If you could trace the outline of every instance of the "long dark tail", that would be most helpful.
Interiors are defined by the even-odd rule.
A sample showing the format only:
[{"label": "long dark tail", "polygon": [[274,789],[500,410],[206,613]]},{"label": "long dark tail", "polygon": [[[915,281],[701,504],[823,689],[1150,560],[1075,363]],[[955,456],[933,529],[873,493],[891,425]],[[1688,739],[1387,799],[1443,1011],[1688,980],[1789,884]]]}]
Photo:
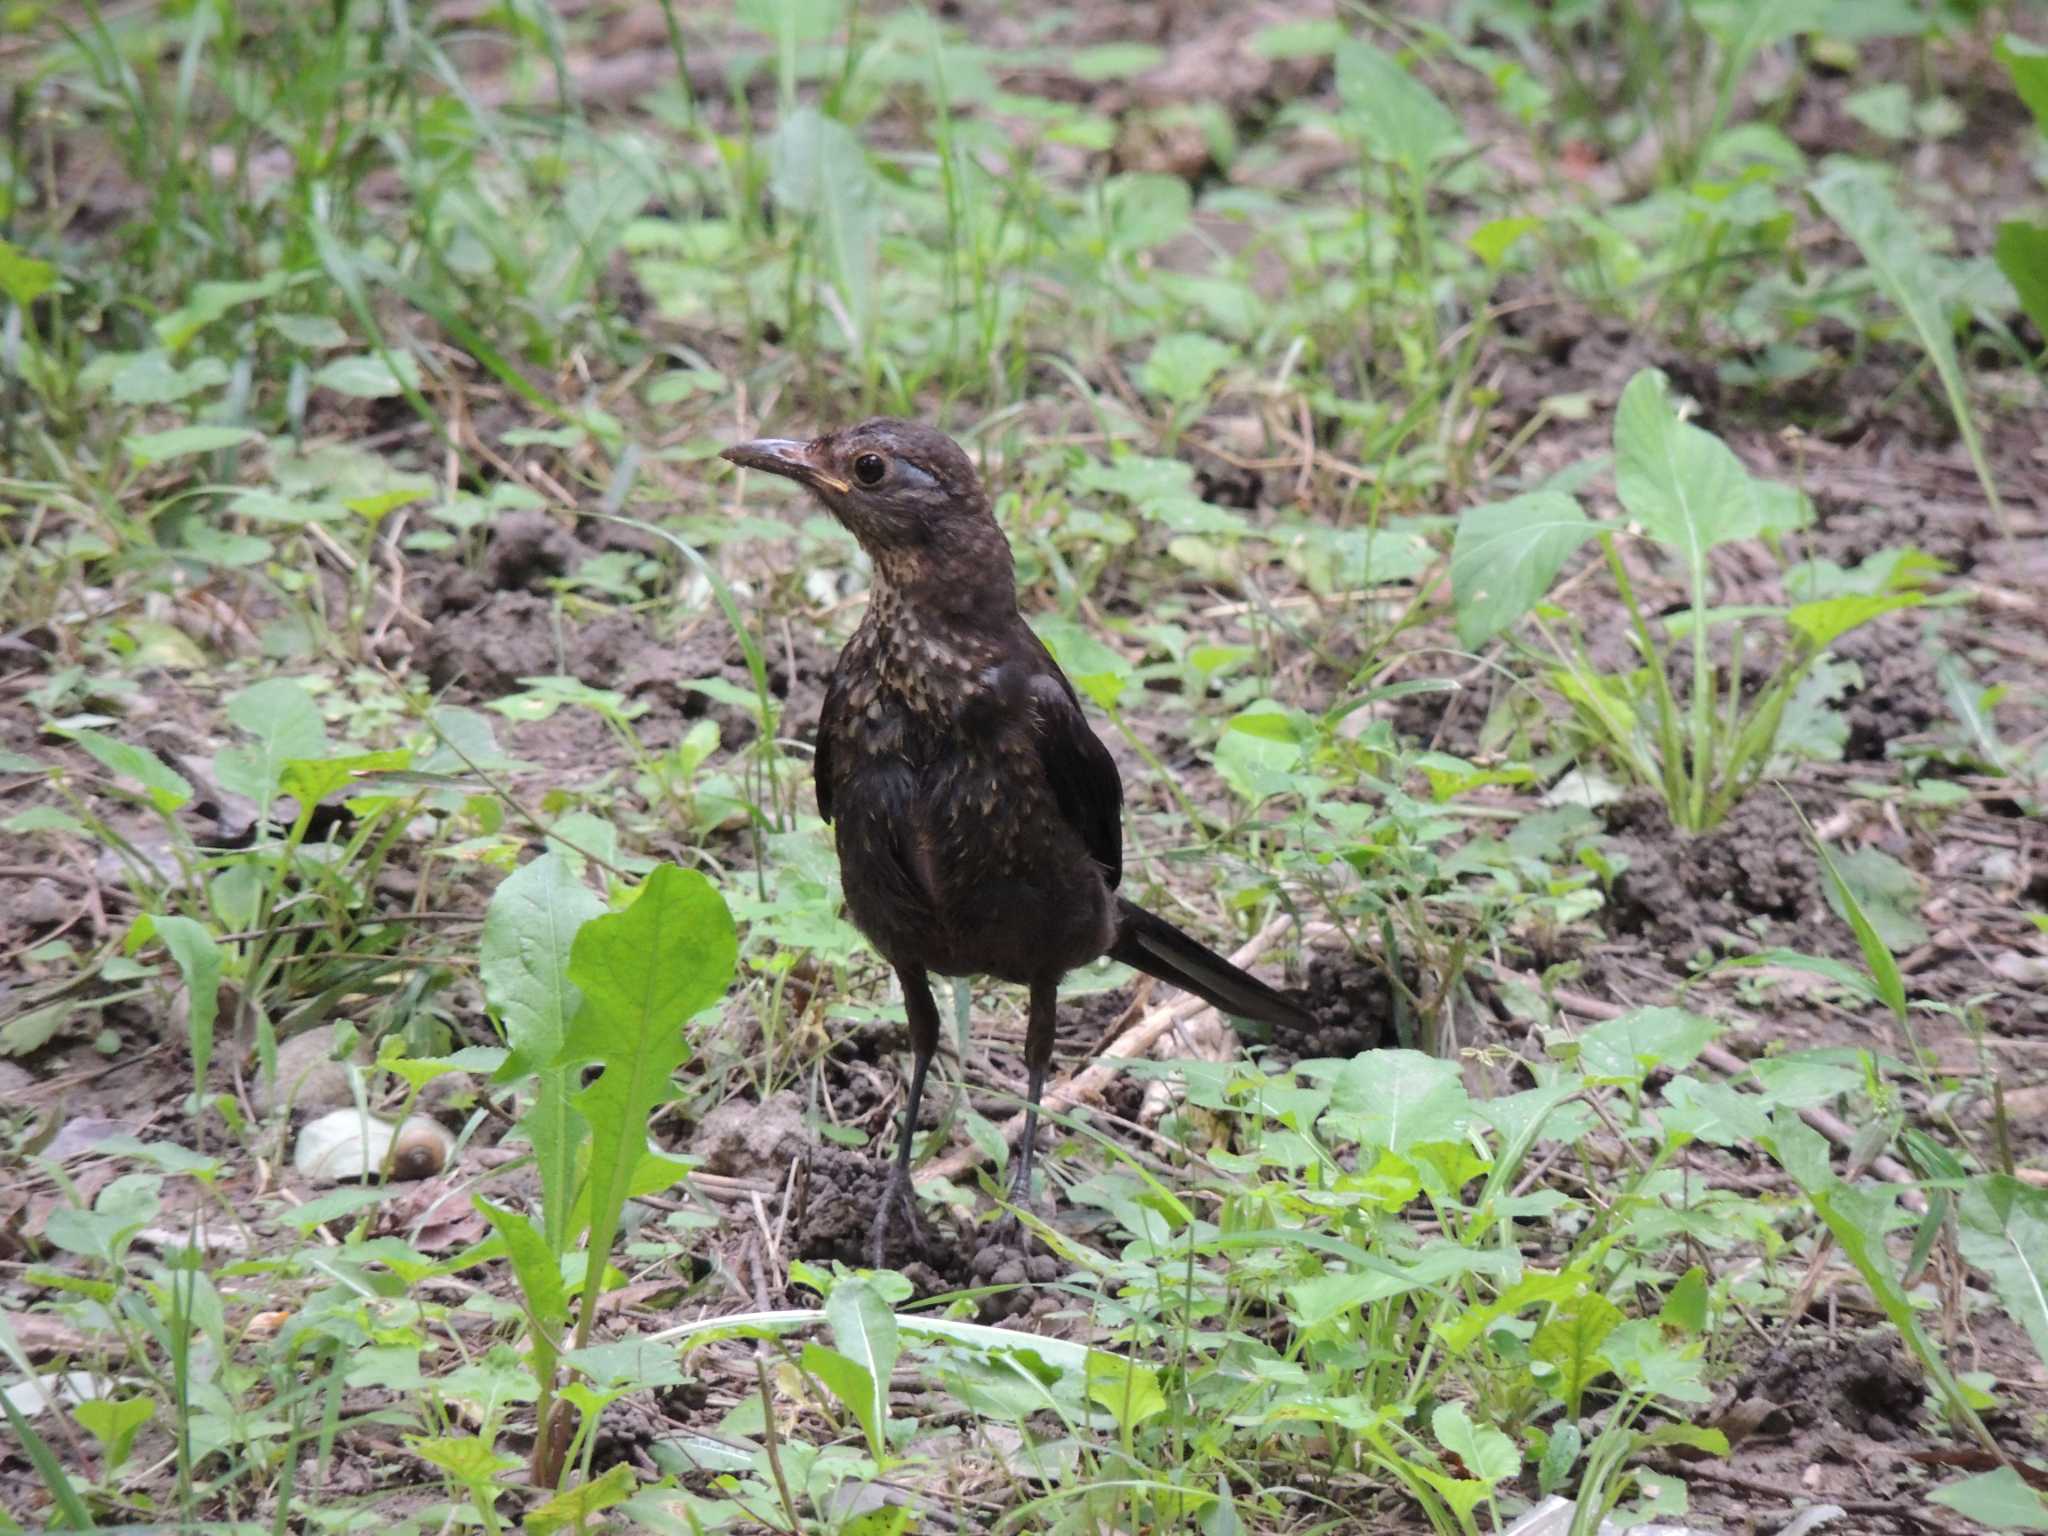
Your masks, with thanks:
[{"label": "long dark tail", "polygon": [[1227,1015],[1269,1025],[1307,1024],[1312,1017],[1297,1003],[1214,952],[1163,919],[1119,897],[1118,902],[1118,936],[1108,955],[1113,959],[1192,992]]}]

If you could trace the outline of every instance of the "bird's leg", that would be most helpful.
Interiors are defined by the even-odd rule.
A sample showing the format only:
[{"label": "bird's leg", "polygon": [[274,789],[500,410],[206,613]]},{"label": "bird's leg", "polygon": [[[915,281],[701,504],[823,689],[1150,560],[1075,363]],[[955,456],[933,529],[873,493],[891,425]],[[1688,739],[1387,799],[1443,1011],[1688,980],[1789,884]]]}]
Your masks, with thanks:
[{"label": "bird's leg", "polygon": [[1057,1011],[1057,979],[1033,983],[1030,990],[1028,1023],[1025,1049],[1028,1077],[1026,1119],[1019,1155],[1012,1182],[1011,1195],[1013,1203],[1024,1204],[1029,1202],[1031,1190],[1031,1172],[1035,1150],[1039,1111],[1044,1081],[1053,1054]]},{"label": "bird's leg", "polygon": [[920,967],[898,967],[898,975],[904,994],[913,1055],[913,1065],[898,1151],[871,1228],[869,1248],[870,1267],[882,1268],[889,1227],[900,1213],[914,1235],[918,1225],[910,1168],[924,1083],[939,1040],[940,1020],[925,971]]}]

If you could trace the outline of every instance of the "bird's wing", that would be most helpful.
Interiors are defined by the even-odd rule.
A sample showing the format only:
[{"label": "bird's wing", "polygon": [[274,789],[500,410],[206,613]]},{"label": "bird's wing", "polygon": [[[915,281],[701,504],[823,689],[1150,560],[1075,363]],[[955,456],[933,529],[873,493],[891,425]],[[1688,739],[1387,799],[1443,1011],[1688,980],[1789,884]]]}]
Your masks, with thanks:
[{"label": "bird's wing", "polygon": [[1121,780],[1114,759],[1088,723],[1072,685],[1041,644],[1042,667],[1030,678],[1030,698],[1034,744],[1063,818],[1079,832],[1089,852],[1103,870],[1108,885],[1114,890],[1121,878]]},{"label": "bird's wing", "polygon": [[835,738],[840,728],[845,708],[845,691],[839,671],[835,669],[828,682],[816,730],[814,749],[814,790],[821,818],[829,824],[833,819],[832,796],[832,758]]}]

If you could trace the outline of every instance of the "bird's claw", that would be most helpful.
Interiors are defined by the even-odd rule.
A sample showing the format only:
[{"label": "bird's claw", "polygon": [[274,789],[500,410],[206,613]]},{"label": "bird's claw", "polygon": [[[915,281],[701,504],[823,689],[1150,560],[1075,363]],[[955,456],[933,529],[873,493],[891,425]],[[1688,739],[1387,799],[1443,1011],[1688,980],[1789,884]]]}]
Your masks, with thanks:
[{"label": "bird's claw", "polygon": [[886,1268],[885,1259],[892,1226],[899,1217],[909,1231],[914,1244],[921,1238],[915,1198],[908,1170],[899,1164],[892,1166],[870,1230],[868,1259],[870,1267],[876,1269]]}]

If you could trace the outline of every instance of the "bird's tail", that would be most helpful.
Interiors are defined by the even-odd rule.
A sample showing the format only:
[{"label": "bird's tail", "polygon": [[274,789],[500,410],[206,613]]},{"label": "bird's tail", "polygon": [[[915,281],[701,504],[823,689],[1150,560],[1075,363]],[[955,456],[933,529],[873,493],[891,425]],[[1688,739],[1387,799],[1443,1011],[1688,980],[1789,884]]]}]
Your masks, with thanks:
[{"label": "bird's tail", "polygon": [[1312,1018],[1299,1004],[1217,954],[1165,920],[1118,897],[1118,934],[1109,957],[1195,994],[1227,1015],[1269,1025],[1307,1024]]}]

